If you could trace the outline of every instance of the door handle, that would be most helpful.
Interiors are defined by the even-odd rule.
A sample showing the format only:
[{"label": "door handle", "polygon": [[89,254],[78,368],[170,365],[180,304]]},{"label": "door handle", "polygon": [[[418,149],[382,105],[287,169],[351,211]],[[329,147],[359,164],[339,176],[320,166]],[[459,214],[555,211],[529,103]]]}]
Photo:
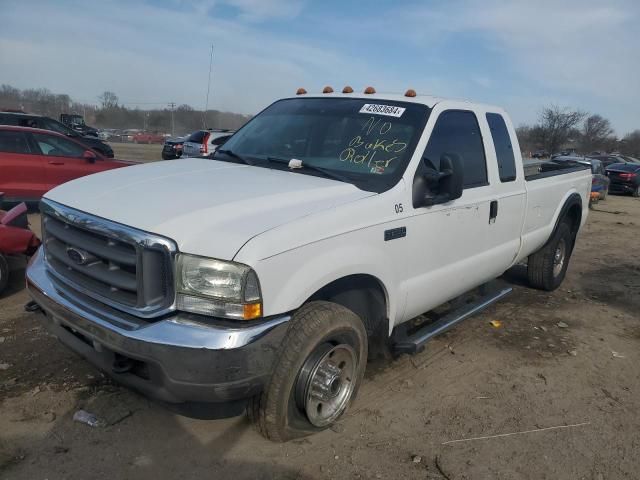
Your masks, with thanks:
[{"label": "door handle", "polygon": [[48,162],[51,165],[64,165],[64,162],[62,161],[52,160]]},{"label": "door handle", "polygon": [[490,204],[490,215],[489,222],[490,224],[495,223],[496,218],[498,213],[498,202],[497,200],[493,200]]}]

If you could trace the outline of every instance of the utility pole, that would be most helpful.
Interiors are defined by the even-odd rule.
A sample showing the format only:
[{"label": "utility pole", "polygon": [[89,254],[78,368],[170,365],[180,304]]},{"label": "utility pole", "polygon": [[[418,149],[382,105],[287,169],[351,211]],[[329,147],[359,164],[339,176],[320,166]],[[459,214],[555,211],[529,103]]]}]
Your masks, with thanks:
[{"label": "utility pole", "polygon": [[171,132],[172,138],[174,135],[174,109],[176,105],[176,103],[175,102],[171,102],[167,105],[171,108]]},{"label": "utility pole", "polygon": [[207,90],[205,108],[203,116],[203,128],[207,129],[207,114],[209,99],[211,80],[212,65],[213,55],[213,44],[211,44],[210,61]]}]

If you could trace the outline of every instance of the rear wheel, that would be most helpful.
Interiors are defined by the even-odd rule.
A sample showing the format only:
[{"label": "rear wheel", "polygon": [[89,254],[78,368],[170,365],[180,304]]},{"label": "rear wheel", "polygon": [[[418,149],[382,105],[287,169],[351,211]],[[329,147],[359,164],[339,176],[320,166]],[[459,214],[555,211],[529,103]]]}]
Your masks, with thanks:
[{"label": "rear wheel", "polygon": [[0,254],[0,293],[2,293],[6,287],[8,283],[9,275],[9,270],[8,263],[5,257]]},{"label": "rear wheel", "polygon": [[545,246],[537,252],[529,256],[527,272],[530,285],[536,288],[549,291],[555,290],[561,284],[564,279],[574,244],[574,236],[568,223],[562,221]]},{"label": "rear wheel", "polygon": [[271,440],[281,442],[311,434],[328,428],[345,412],[355,397],[363,378],[367,357],[367,335],[363,324],[359,317],[345,307],[330,302],[319,301],[306,304],[294,315],[282,345],[272,378],[262,394],[252,399],[248,408],[248,414],[261,434]]},{"label": "rear wheel", "polygon": [[640,185],[638,185],[633,192],[633,197],[640,197]]}]

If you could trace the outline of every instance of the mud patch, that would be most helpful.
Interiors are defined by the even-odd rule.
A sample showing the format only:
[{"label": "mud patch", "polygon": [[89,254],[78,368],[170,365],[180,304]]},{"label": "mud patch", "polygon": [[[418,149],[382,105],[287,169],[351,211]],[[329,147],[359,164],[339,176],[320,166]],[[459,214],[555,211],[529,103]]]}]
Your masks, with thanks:
[{"label": "mud patch", "polygon": [[586,296],[596,300],[618,308],[632,315],[637,315],[640,310],[640,265],[618,264],[612,264],[609,266],[600,268],[589,271],[582,275],[579,281],[580,286],[583,290]]}]

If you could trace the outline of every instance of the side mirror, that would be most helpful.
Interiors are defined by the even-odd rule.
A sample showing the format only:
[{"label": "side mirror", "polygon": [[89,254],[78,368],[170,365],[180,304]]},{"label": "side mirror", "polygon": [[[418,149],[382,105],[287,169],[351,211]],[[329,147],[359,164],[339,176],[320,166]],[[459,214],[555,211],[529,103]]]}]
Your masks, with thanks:
[{"label": "side mirror", "polygon": [[457,154],[453,153],[444,153],[440,159],[440,167],[438,171],[428,159],[422,159],[425,163],[424,167],[419,170],[414,179],[412,197],[414,209],[416,208],[449,202],[462,196],[463,188],[463,165],[461,157]]},{"label": "side mirror", "polygon": [[86,150],[83,154],[83,159],[89,163],[95,163],[98,157],[97,156],[94,152],[90,150]]}]

